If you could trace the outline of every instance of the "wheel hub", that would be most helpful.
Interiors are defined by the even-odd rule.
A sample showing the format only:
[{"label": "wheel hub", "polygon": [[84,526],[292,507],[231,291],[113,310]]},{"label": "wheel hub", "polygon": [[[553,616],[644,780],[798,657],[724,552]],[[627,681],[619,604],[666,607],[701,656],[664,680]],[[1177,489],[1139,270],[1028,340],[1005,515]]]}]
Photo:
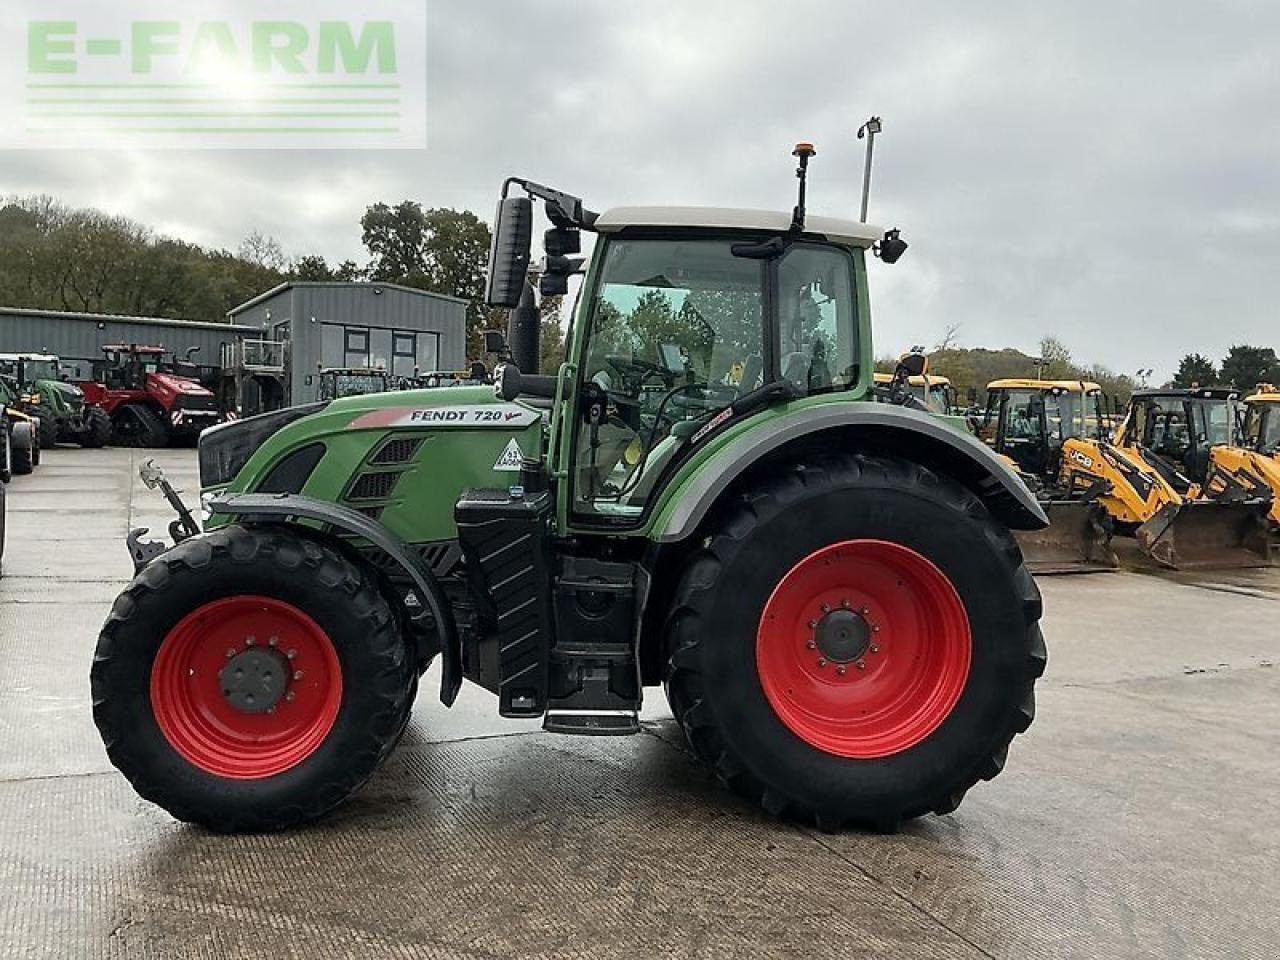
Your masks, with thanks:
[{"label": "wheel hub", "polygon": [[273,709],[284,695],[289,675],[287,660],[275,650],[251,647],[238,653],[230,659],[218,674],[224,700],[234,709],[251,714],[265,713]]},{"label": "wheel hub", "polygon": [[827,660],[842,664],[854,661],[862,657],[870,647],[872,630],[868,622],[859,612],[847,609],[836,609],[823,615],[814,629],[814,637],[817,649]]}]

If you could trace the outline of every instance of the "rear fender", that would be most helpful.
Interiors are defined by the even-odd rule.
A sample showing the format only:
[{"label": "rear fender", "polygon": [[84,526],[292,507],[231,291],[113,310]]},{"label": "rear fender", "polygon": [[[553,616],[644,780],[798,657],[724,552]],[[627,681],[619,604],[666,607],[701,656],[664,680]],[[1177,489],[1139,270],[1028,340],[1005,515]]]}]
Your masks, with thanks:
[{"label": "rear fender", "polygon": [[462,684],[461,649],[456,626],[447,598],[427,562],[376,521],[350,508],[330,502],[292,494],[250,494],[215,495],[206,502],[212,514],[256,520],[266,518],[286,522],[299,519],[320,521],[368,541],[381,551],[407,575],[436,623],[441,647],[442,672],[441,701],[451,706]]},{"label": "rear fender", "polygon": [[1012,530],[1032,530],[1046,527],[1049,520],[1031,492],[1005,460],[968,433],[958,431],[924,412],[866,401],[803,406],[749,430],[700,465],[684,483],[674,484],[654,526],[654,538],[660,542],[678,542],[694,534],[714,504],[732,484],[767,457],[792,444],[821,445],[827,450],[898,456],[918,462],[941,475],[949,476],[972,491],[997,518]]}]

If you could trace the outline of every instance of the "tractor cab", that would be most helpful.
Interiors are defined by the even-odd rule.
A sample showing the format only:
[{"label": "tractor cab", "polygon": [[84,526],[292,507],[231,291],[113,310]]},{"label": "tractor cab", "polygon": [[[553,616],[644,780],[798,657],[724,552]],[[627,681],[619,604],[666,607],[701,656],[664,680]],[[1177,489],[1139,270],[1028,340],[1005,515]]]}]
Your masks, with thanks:
[{"label": "tractor cab", "polygon": [[344,397],[359,396],[386,392],[394,388],[386,370],[369,368],[321,368],[318,375],[318,400],[327,401]]},{"label": "tractor cab", "polygon": [[[909,392],[932,413],[942,416],[956,416],[958,408],[954,389],[948,377],[926,374],[910,377],[908,381]],[[878,372],[874,374],[875,385],[880,389],[888,388],[893,380],[893,374]]]},{"label": "tractor cab", "polygon": [[1058,471],[1065,441],[1072,438],[1099,440],[1107,437],[1102,390],[1097,383],[1071,380],[1055,381],[1024,379],[1003,379],[989,383],[987,406],[978,431],[979,437],[999,453],[1012,459],[1021,471],[1032,476],[1043,477]]},{"label": "tractor cab", "polygon": [[102,348],[103,359],[94,363],[94,379],[106,386],[108,390],[142,391],[146,389],[147,375],[169,370],[173,366],[172,355],[167,353],[163,347],[132,344],[128,345],[107,345]]},{"label": "tractor cab", "polygon": [[1190,389],[1161,389],[1136,391],[1131,399],[1128,413],[1117,435],[1119,446],[1137,446],[1147,454],[1152,464],[1168,476],[1170,471],[1180,473],[1194,483],[1204,483],[1209,469],[1212,446],[1235,446],[1240,444],[1244,407],[1238,391],[1226,388],[1194,388]]},{"label": "tractor cab", "polygon": [[1280,390],[1269,384],[1260,384],[1258,392],[1244,399],[1245,409],[1243,431],[1244,442],[1247,447],[1265,455],[1280,458]]}]

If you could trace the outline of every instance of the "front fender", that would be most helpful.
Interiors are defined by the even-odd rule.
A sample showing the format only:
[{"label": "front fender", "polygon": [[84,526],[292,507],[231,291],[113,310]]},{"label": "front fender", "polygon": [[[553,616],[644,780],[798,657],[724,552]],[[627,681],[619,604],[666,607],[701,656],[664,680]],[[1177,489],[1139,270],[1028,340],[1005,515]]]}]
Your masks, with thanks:
[{"label": "front fender", "polygon": [[216,515],[283,520],[298,518],[320,521],[367,540],[381,550],[404,570],[414,584],[420,597],[433,617],[439,632],[442,666],[441,701],[451,706],[460,690],[462,678],[460,644],[454,619],[446,597],[426,561],[376,521],[350,508],[334,503],[294,494],[271,494],[243,493],[211,497],[205,505]]},{"label": "front fender", "polygon": [[691,535],[726,488],[764,457],[787,444],[826,433],[832,437],[832,450],[894,455],[920,462],[968,487],[1008,528],[1029,530],[1047,527],[1049,522],[1041,506],[1013,469],[982,442],[943,423],[927,413],[880,403],[852,402],[802,406],[747,431],[699,466],[660,512],[654,528],[655,540],[674,543]]}]

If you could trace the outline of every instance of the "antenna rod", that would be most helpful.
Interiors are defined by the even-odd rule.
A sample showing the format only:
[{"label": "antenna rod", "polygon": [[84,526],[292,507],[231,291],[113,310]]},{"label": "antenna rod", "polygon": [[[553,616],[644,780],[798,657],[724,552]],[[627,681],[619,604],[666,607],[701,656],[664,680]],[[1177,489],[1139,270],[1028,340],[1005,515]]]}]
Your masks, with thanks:
[{"label": "antenna rod", "polygon": [[867,219],[873,152],[874,138],[881,130],[881,121],[879,117],[873,116],[857,130],[857,138],[867,140],[862,191],[860,221],[866,223]]},{"label": "antenna rod", "polygon": [[806,190],[807,168],[809,158],[817,154],[812,144],[802,142],[795,145],[793,156],[799,157],[799,164],[796,174],[799,181],[798,196],[798,202],[793,212],[793,218],[790,230],[799,232],[804,230],[806,210]]}]

